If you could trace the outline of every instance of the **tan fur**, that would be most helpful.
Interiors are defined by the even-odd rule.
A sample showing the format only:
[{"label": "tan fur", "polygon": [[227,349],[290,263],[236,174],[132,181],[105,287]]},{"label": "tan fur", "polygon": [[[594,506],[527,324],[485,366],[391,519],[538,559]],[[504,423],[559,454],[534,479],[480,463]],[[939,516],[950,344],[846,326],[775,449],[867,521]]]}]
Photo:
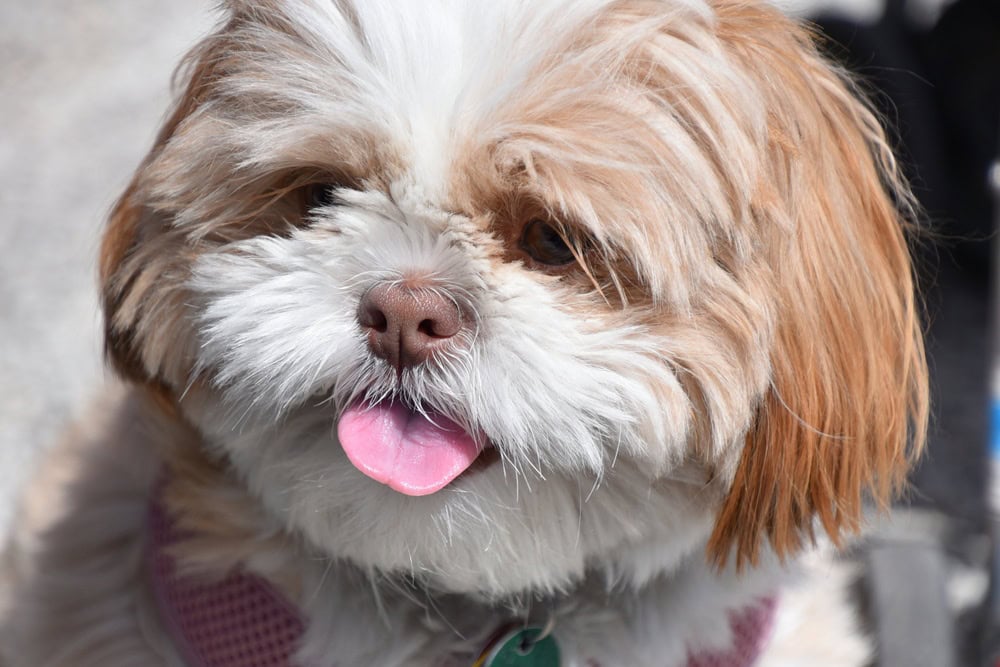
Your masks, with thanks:
[{"label": "tan fur", "polygon": [[179,266],[183,257],[176,254],[184,241],[168,235],[167,222],[153,211],[144,190],[143,178],[147,168],[159,156],[182,122],[197,107],[215,76],[221,43],[208,41],[188,56],[189,70],[182,75],[183,65],[177,72],[187,80],[184,91],[160,131],[150,152],[111,212],[100,249],[99,270],[105,326],[105,352],[114,369],[123,377],[134,382],[164,386],[167,382],[181,380],[188,365],[184,360],[174,361],[167,370],[168,347],[188,336],[176,326],[172,329],[164,324],[172,320],[176,322],[183,314],[183,306],[175,301],[182,292],[178,286],[187,275]]},{"label": "tan fur", "polygon": [[790,246],[774,246],[779,313],[772,383],[750,432],[733,486],[722,509],[709,551],[721,563],[735,546],[737,562],[755,562],[765,536],[781,556],[791,554],[812,538],[814,518],[835,542],[858,529],[866,495],[883,508],[902,485],[910,461],[921,452],[928,413],[927,371],[903,221],[891,197],[900,197],[904,207],[910,203],[875,116],[849,90],[850,83],[821,63],[805,32],[772,12],[739,5],[720,5],[721,30],[725,43],[753,70],[772,99],[771,180],[797,231]]}]

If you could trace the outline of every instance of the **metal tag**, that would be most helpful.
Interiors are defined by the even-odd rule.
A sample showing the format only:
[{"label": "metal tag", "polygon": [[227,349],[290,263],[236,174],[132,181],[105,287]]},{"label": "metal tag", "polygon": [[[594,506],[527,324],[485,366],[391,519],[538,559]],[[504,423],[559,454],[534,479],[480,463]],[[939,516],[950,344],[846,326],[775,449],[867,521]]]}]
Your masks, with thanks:
[{"label": "metal tag", "polygon": [[473,667],[560,667],[560,651],[555,638],[551,634],[543,635],[543,629],[538,627],[530,627],[509,631],[496,640],[483,654]]}]

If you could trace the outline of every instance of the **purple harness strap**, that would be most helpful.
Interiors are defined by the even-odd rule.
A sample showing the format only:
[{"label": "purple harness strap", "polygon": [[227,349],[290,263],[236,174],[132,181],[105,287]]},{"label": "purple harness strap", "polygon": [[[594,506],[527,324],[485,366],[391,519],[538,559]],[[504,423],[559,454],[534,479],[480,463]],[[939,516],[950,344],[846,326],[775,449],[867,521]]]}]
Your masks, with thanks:
[{"label": "purple harness strap", "polygon": [[705,652],[689,656],[686,667],[753,667],[764,651],[772,634],[777,608],[777,597],[762,598],[757,604],[729,613],[729,621],[733,636],[733,645],[728,651]]},{"label": "purple harness strap", "polygon": [[[161,617],[177,648],[189,667],[292,667],[291,659],[304,630],[304,622],[297,610],[264,580],[251,574],[236,571],[220,580],[202,580],[179,573],[166,548],[179,538],[178,532],[155,499],[150,505],[147,557],[151,585]],[[763,651],[772,631],[777,603],[776,598],[762,598],[759,603],[729,614],[734,645],[727,651],[701,653],[689,656],[686,667],[752,667]]]},{"label": "purple harness strap", "polygon": [[288,667],[299,639],[304,631],[304,623],[296,610],[264,580],[256,576],[238,572],[219,580],[204,580],[180,574],[166,548],[179,538],[178,532],[157,501],[150,505],[147,559],[152,590],[162,618],[179,652],[190,667]]}]

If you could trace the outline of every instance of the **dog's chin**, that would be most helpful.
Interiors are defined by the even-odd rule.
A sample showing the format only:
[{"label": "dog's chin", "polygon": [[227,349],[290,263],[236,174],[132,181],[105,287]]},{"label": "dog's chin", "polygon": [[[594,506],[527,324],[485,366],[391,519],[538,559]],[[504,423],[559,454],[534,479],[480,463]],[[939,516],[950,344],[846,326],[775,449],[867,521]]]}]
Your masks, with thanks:
[{"label": "dog's chin", "polygon": [[[640,470],[627,465],[616,471],[595,490],[594,478],[574,478],[562,473],[516,479],[495,450],[485,450],[468,469],[437,493],[414,497],[405,495],[344,469],[342,474],[352,476],[349,497],[323,520],[309,520],[306,498],[291,520],[326,554],[349,561],[361,569],[384,577],[396,577],[435,590],[493,600],[525,595],[547,595],[572,589],[591,573],[616,583],[640,585],[702,548],[711,528],[711,511],[690,501],[691,488],[681,484],[651,485]],[[647,562],[640,556],[656,552],[656,558]]]},{"label": "dog's chin", "polygon": [[[267,511],[289,534],[298,535],[315,556],[349,561],[363,571],[382,577],[399,577],[436,590],[494,599],[527,593],[544,594],[569,589],[594,569],[617,581],[640,583],[664,569],[669,569],[704,543],[710,530],[712,498],[705,485],[709,473],[699,468],[682,466],[653,479],[646,466],[622,456],[601,478],[583,470],[537,470],[508,461],[500,447],[483,446],[468,466],[433,493],[403,494],[360,470],[337,440],[337,426],[326,408],[301,409],[276,426],[249,419],[237,430],[212,417],[220,415],[221,405],[202,394],[189,403],[198,411],[192,415],[215,449],[221,449]],[[651,544],[657,544],[656,572],[632,557]]]}]

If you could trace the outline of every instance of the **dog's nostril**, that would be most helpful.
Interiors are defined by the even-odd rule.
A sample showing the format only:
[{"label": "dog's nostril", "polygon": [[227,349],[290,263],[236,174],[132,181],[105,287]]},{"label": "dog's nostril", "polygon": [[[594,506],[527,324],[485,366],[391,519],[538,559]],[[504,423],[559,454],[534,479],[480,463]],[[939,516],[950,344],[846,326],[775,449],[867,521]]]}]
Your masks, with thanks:
[{"label": "dog's nostril", "polygon": [[429,337],[436,338],[446,338],[451,336],[453,334],[441,333],[439,325],[436,325],[435,321],[430,319],[425,319],[418,324],[417,331]]},{"label": "dog's nostril", "polygon": [[370,322],[366,325],[368,326],[377,332],[384,333],[388,330],[388,321],[384,313],[376,309],[370,314]]},{"label": "dog's nostril", "polygon": [[388,329],[389,322],[387,316],[377,304],[368,300],[364,300],[361,305],[358,311],[358,322],[363,328],[371,330],[377,333],[385,333]]}]

